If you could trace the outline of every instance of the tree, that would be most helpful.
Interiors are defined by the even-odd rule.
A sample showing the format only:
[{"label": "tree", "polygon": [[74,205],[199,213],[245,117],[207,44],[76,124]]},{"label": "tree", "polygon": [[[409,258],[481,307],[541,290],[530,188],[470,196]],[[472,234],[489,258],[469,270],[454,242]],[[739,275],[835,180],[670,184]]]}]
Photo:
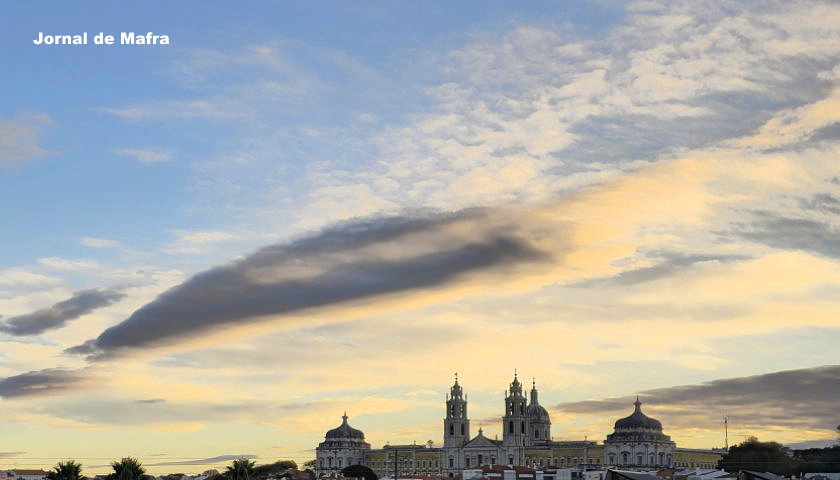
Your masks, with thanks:
[{"label": "tree", "polygon": [[254,473],[255,461],[244,458],[240,458],[235,460],[234,460],[230,467],[229,465],[224,475],[230,480],[251,480],[255,477]]},{"label": "tree", "polygon": [[48,480],[82,480],[86,477],[81,476],[82,465],[72,460],[68,460],[63,462],[58,462],[55,467],[46,474],[45,478]]},{"label": "tree", "polygon": [[341,474],[346,477],[358,478],[366,480],[378,480],[378,475],[369,468],[365,466],[361,465],[351,465],[341,470]]},{"label": "tree", "polygon": [[295,461],[291,460],[281,460],[277,462],[276,461],[276,465],[281,468],[290,469],[297,469],[297,465]]},{"label": "tree", "polygon": [[740,470],[749,470],[775,473],[781,475],[789,475],[796,472],[798,467],[798,461],[787,454],[784,450],[782,445],[776,442],[761,442],[755,437],[750,437],[738,445],[732,446],[719,463],[719,467],[729,472],[736,472]]},{"label": "tree", "polygon": [[145,476],[145,471],[138,459],[131,457],[124,457],[119,461],[112,462],[113,473],[108,475],[108,480],[142,480]]},{"label": "tree", "polygon": [[316,459],[311,459],[307,461],[302,465],[306,468],[313,469],[314,469],[316,465]]}]

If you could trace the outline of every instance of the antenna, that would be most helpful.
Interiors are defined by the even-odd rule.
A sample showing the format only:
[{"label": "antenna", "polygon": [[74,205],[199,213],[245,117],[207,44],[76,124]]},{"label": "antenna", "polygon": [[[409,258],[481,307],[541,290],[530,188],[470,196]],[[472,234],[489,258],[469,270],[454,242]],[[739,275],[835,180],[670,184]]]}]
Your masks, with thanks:
[{"label": "antenna", "polygon": [[725,448],[728,452],[728,418],[725,414],[724,417],[725,437]]}]

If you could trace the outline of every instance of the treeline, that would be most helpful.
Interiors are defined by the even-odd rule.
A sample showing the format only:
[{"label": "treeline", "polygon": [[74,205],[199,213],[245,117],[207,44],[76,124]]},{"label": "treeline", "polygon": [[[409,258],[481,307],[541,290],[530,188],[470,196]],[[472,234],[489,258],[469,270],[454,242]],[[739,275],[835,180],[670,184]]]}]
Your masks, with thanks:
[{"label": "treeline", "polygon": [[[296,480],[314,480],[315,476],[313,471],[308,468],[299,472],[296,462],[289,460],[282,460],[270,464],[256,465],[255,461],[244,458],[234,460],[222,473],[214,469],[205,471],[206,480],[264,480],[268,478],[286,478]],[[106,476],[106,480],[154,480],[153,476],[148,474],[138,459],[131,457],[125,457],[120,460],[112,462],[111,466],[113,471]],[[82,472],[82,465],[74,460],[67,460],[56,464],[46,475],[46,480],[89,480]]]},{"label": "treeline", "polygon": [[840,472],[840,446],[802,450],[790,452],[777,442],[761,442],[755,437],[750,437],[740,444],[731,447],[719,463],[719,467],[729,472],[736,472],[740,470],[748,470],[773,473],[786,476],[806,473],[829,472]]}]

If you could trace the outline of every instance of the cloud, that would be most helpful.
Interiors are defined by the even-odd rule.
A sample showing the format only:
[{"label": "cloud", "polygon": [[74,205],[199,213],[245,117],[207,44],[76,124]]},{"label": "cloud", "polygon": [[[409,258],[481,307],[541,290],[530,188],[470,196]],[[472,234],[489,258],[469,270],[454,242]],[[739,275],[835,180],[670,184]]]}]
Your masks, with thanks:
[{"label": "cloud", "polygon": [[164,163],[170,161],[176,152],[173,150],[156,147],[146,147],[137,149],[127,148],[119,149],[114,152],[119,155],[133,157],[138,162],[144,164],[149,164]]},{"label": "cloud", "polygon": [[808,198],[802,198],[798,199],[799,207],[804,210],[816,211],[829,214],[840,215],[840,199],[829,193],[817,193]]},{"label": "cloud", "polygon": [[27,372],[0,380],[0,398],[11,398],[43,396],[72,391],[92,385],[96,378],[80,370],[70,370],[59,368],[47,369]]},{"label": "cloud", "polygon": [[208,249],[216,245],[236,240],[240,237],[235,234],[228,232],[216,230],[210,231],[199,231],[173,230],[172,232],[177,239],[165,245],[164,250],[169,253],[176,254],[199,254],[206,253]]},{"label": "cloud", "polygon": [[631,285],[663,279],[684,271],[688,268],[698,264],[710,262],[726,263],[747,260],[752,258],[746,255],[722,254],[691,254],[676,252],[651,252],[646,256],[662,260],[651,266],[625,270],[612,277],[587,280],[574,286],[589,288],[606,285]]},{"label": "cloud", "polygon": [[760,211],[755,213],[756,220],[751,222],[736,222],[732,224],[730,232],[721,232],[723,236],[735,237],[763,244],[778,249],[804,251],[831,258],[840,258],[840,229],[826,221],[804,218],[793,217],[784,213],[769,211]]},{"label": "cloud", "polygon": [[235,460],[242,458],[251,459],[260,458],[256,455],[250,454],[245,454],[241,455],[221,455],[213,457],[201,459],[178,461],[161,462],[157,463],[148,464],[148,466],[158,466],[181,465],[214,465]]},{"label": "cloud", "polygon": [[115,248],[120,246],[120,243],[114,240],[104,238],[94,237],[87,237],[87,236],[80,239],[81,244],[87,247],[92,248]]},{"label": "cloud", "polygon": [[50,307],[35,312],[6,319],[0,324],[0,332],[17,336],[37,335],[46,331],[63,327],[70,321],[87,314],[97,309],[111,305],[124,298],[125,294],[113,290],[91,289],[76,292],[71,298],[57,303]]},{"label": "cloud", "polygon": [[147,399],[135,400],[135,403],[143,404],[164,403],[165,403],[166,400],[162,398],[153,398],[151,399]]},{"label": "cloud", "polygon": [[[730,418],[730,424],[742,429],[770,429],[775,427],[784,429],[831,430],[836,426],[836,400],[840,394],[840,365],[827,365],[819,367],[782,371],[744,377],[713,380],[705,383],[644,390],[640,395],[648,410],[662,416],[665,427],[719,429],[724,414]],[[594,415],[611,415],[630,410],[635,396],[629,395],[624,397],[564,403],[556,406],[557,410],[568,413]]]},{"label": "cloud", "polygon": [[51,153],[38,145],[40,135],[44,126],[51,125],[53,121],[45,114],[36,114],[17,122],[0,118],[0,169],[18,165],[29,160],[45,156]]},{"label": "cloud", "polygon": [[68,353],[87,354],[97,357],[167,345],[213,333],[225,328],[252,324],[267,317],[277,317],[399,293],[405,294],[462,282],[471,273],[484,273],[489,279],[492,272],[511,271],[519,265],[539,266],[539,262],[547,262],[552,253],[535,248],[537,235],[550,236],[551,227],[545,225],[538,233],[512,221],[511,214],[492,210],[469,210],[455,213],[384,217],[339,224],[314,235],[289,243],[269,246],[233,263],[206,271],[169,290],[136,311],[126,320],[106,330],[93,341],[68,349]]},{"label": "cloud", "polygon": [[38,263],[47,267],[59,270],[85,270],[98,268],[99,264],[95,260],[79,259],[67,259],[56,257],[45,257],[37,260]]},{"label": "cloud", "polygon": [[19,451],[15,452],[0,452],[0,458],[12,458],[26,453],[28,452]]}]

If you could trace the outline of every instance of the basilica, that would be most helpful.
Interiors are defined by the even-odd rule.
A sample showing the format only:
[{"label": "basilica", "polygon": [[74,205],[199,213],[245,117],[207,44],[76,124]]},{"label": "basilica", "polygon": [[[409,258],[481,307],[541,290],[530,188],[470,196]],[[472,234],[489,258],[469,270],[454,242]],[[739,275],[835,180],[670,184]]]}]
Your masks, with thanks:
[{"label": "basilica", "polygon": [[316,474],[322,476],[351,465],[364,465],[375,471],[380,477],[410,474],[443,475],[453,477],[465,469],[498,464],[553,469],[586,466],[615,466],[625,469],[647,470],[678,467],[714,468],[721,455],[719,451],[677,448],[669,436],[664,434],[662,424],[642,412],[638,396],[632,414],[615,422],[614,431],[600,444],[594,441],[554,441],[551,432],[551,421],[548,411],[540,405],[535,381],[527,397],[516,373],[505,394],[500,439],[486,437],[480,427],[476,436],[471,434],[467,397],[457,378],[446,396],[446,413],[443,423],[443,447],[436,447],[430,442],[425,445],[387,445],[381,449],[373,449],[365,440],[363,432],[350,426],[345,412],[341,425],[327,432],[324,440],[316,449]]}]

